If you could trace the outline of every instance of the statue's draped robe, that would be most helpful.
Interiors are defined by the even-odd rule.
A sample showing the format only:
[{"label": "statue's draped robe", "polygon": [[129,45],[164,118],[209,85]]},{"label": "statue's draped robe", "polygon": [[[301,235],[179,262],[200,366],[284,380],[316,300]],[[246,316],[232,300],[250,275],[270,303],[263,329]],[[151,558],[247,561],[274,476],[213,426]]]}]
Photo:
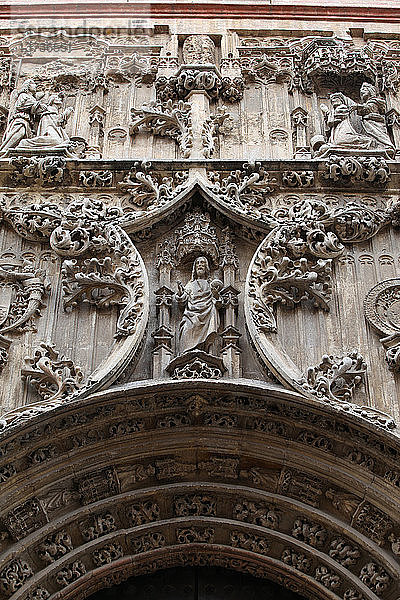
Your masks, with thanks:
[{"label": "statue's draped robe", "polygon": [[40,104],[32,94],[28,92],[21,92],[18,96],[14,108],[14,113],[10,118],[8,126],[3,137],[2,143],[0,147],[0,152],[5,152],[9,149],[17,146],[21,140],[31,137],[32,133],[31,123],[35,112]]},{"label": "statue's draped robe", "polygon": [[38,149],[52,147],[67,147],[69,142],[69,138],[59,123],[59,116],[57,108],[52,106],[47,106],[41,115],[37,132],[37,136],[30,139],[26,139],[21,142],[19,146],[20,148],[33,149]]},{"label": "statue's draped robe", "polygon": [[353,100],[343,95],[344,101],[339,107],[333,108],[328,117],[328,127],[330,127],[330,132],[329,143],[336,148],[347,148],[366,149],[370,150],[377,149],[391,149],[394,148],[387,132],[384,115],[385,111],[385,102],[382,98],[375,97],[369,98],[360,108],[358,113],[355,109],[356,104]]},{"label": "statue's draped robe", "polygon": [[211,343],[217,334],[219,326],[219,316],[212,293],[209,281],[205,279],[196,279],[190,281],[185,287],[184,295],[178,296],[178,300],[181,305],[186,303],[186,307],[180,324],[178,345],[180,353],[198,348],[207,350],[206,345]]}]

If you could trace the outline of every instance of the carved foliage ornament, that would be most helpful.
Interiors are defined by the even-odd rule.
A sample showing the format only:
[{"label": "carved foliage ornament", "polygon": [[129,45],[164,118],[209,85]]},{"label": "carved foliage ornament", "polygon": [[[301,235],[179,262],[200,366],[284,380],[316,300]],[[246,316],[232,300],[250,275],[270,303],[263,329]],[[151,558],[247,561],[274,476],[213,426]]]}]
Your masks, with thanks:
[{"label": "carved foliage ornament", "polygon": [[[75,199],[65,207],[53,203],[29,204],[29,197],[25,203],[15,199],[0,206],[1,216],[22,236],[31,241],[49,242],[55,253],[63,259],[61,270],[65,310],[71,310],[81,302],[88,302],[100,308],[116,305],[120,307],[116,330],[116,335],[122,340],[114,346],[107,363],[113,367],[101,367],[91,376],[90,385],[103,385],[111,373],[116,373],[123,366],[122,356],[126,360],[138,345],[145,326],[147,307],[145,303],[145,289],[147,282],[143,263],[131,240],[118,224],[122,216],[121,208],[106,205],[102,201],[83,198]],[[82,376],[81,371],[68,360],[58,357],[52,348],[47,346],[32,358],[32,367],[25,371],[25,375],[29,375],[46,401],[58,402],[80,387]],[[23,282],[28,317],[39,309],[45,287],[42,276],[35,272],[17,269],[14,274],[7,267],[1,267],[4,277]],[[6,357],[7,348],[3,336],[0,340],[2,363]],[[19,326],[24,324],[24,319],[13,321]],[[120,354],[124,337],[128,340]]]},{"label": "carved foliage ornament", "polygon": [[124,212],[136,211],[142,209],[146,209],[146,214],[150,210],[156,210],[171,201],[185,189],[187,185],[188,171],[174,171],[172,175],[167,175],[161,174],[151,171],[151,163],[147,162],[141,163],[136,163],[130,171],[118,185],[119,190],[126,195],[122,200],[122,205]]},{"label": "carved foliage ornament", "polygon": [[130,135],[135,136],[142,127],[154,135],[164,136],[169,137],[177,142],[184,158],[189,158],[193,142],[190,104],[180,101],[173,103],[171,99],[165,102],[153,102],[142,106],[140,110],[133,108],[131,110],[132,121],[129,127]]},{"label": "carved foliage ornament", "polygon": [[22,332],[34,328],[33,319],[41,314],[40,309],[44,307],[43,300],[49,289],[49,284],[45,277],[44,271],[37,269],[31,261],[26,259],[19,260],[15,257],[9,258],[5,256],[0,261],[0,372],[7,362],[8,354],[8,348],[11,342],[4,334]]},{"label": "carved foliage ornament", "polygon": [[71,396],[81,387],[81,383],[83,379],[83,374],[79,367],[75,367],[72,361],[59,356],[53,345],[42,343],[40,349],[36,350],[33,358],[27,359],[27,367],[21,371],[24,377],[29,377],[31,382],[36,388],[40,396],[45,400],[49,400],[66,399]]},{"label": "carved foliage ornament", "polygon": [[272,226],[274,225],[274,220],[270,218],[269,211],[265,211],[266,205],[269,209],[268,196],[274,192],[278,186],[276,179],[271,177],[261,163],[257,162],[244,163],[242,170],[231,171],[227,177],[222,173],[213,172],[209,173],[209,185],[211,193],[215,194],[223,203],[229,205],[247,217],[254,218],[258,220],[263,221]]},{"label": "carved foliage ornament", "polygon": [[255,255],[248,279],[251,317],[258,331],[271,332],[276,331],[276,320],[273,308],[275,304],[279,302],[291,308],[305,300],[311,300],[315,306],[328,310],[332,291],[331,270],[332,259],[342,255],[344,248],[343,243],[362,241],[370,238],[382,227],[389,222],[389,216],[382,211],[373,211],[364,206],[349,202],[346,206],[331,210],[323,202],[307,200],[296,203],[288,209],[281,209],[275,214],[276,226],[261,244]]}]

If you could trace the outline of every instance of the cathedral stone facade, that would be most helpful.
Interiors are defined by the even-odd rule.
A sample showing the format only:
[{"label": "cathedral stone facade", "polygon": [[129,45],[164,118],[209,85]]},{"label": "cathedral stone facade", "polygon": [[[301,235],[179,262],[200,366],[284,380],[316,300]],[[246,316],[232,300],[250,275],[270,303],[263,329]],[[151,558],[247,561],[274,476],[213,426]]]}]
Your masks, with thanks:
[{"label": "cathedral stone facade", "polygon": [[14,0],[0,7],[0,600],[221,599],[400,600],[400,253],[400,10],[384,0],[373,7],[350,1],[318,7],[315,2],[228,4],[51,2]]}]

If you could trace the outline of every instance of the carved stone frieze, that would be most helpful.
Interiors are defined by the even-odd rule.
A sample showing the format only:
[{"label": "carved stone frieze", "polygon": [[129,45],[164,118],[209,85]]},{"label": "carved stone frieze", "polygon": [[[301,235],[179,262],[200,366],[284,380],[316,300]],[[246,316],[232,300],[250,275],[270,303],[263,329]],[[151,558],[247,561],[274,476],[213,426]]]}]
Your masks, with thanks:
[{"label": "carved stone frieze", "polygon": [[54,187],[64,183],[64,179],[67,175],[66,159],[61,156],[31,157],[21,157],[10,158],[10,163],[13,169],[10,177],[11,185],[27,187],[37,186],[44,187],[42,186]]},{"label": "carved stone frieze", "polygon": [[23,538],[47,523],[48,519],[41,503],[37,498],[33,498],[21,504],[6,514],[4,521],[5,525],[12,536],[18,540]]},{"label": "carved stone frieze", "polygon": [[80,183],[86,188],[101,188],[108,187],[112,185],[113,177],[112,171],[108,170],[98,171],[100,172],[92,171],[82,171],[79,176]]},{"label": "carved stone frieze", "polygon": [[324,527],[317,523],[310,522],[306,519],[302,518],[298,518],[293,522],[292,536],[297,539],[303,541],[313,547],[318,548],[324,546],[325,542],[327,538],[327,532]]},{"label": "carved stone frieze", "polygon": [[176,532],[177,543],[181,544],[204,543],[212,543],[214,540],[215,530],[212,528],[201,528],[191,527],[193,528],[179,529]]},{"label": "carved stone frieze", "polygon": [[77,482],[77,486],[82,504],[86,505],[112,495],[117,495],[120,490],[120,484],[117,473],[114,468],[107,468],[89,473]]},{"label": "carved stone frieze", "polygon": [[160,518],[160,507],[155,502],[147,501],[132,505],[127,509],[127,515],[130,522],[133,526],[137,526],[141,525],[145,523],[156,521]]},{"label": "carved stone frieze", "polygon": [[306,573],[310,572],[311,568],[311,562],[309,558],[304,554],[299,553],[295,552],[292,548],[286,548],[282,554],[281,559],[284,563],[289,565],[302,572]]},{"label": "carved stone frieze", "polygon": [[45,540],[38,548],[38,556],[46,563],[52,563],[70,552],[73,548],[70,536],[66,531],[60,531]]},{"label": "carved stone frieze", "polygon": [[386,184],[390,177],[390,171],[387,163],[382,157],[355,157],[351,156],[343,157],[332,155],[325,164],[325,168],[324,177],[334,182],[353,183],[358,182],[372,184]]},{"label": "carved stone frieze", "polygon": [[233,531],[231,534],[230,539],[232,546],[241,548],[255,552],[259,554],[269,554],[270,546],[270,541],[264,537],[259,536],[255,536],[250,534],[238,531]]},{"label": "carved stone frieze", "polygon": [[375,593],[380,597],[386,589],[390,583],[390,577],[383,568],[379,566],[372,562],[371,562],[361,568],[360,576],[360,580],[364,583]]},{"label": "carved stone frieze", "polygon": [[333,572],[329,570],[326,566],[318,566],[315,572],[315,577],[316,581],[320,581],[327,589],[332,590],[336,590],[340,588],[342,583],[341,578]]},{"label": "carved stone frieze", "polygon": [[182,496],[175,499],[174,506],[175,514],[178,516],[216,516],[216,502],[215,498],[205,495],[194,495],[190,496]]},{"label": "carved stone frieze", "polygon": [[114,543],[112,544],[108,544],[98,550],[94,551],[93,555],[93,560],[96,566],[100,566],[111,563],[116,560],[117,560],[123,556],[123,551],[122,546],[118,543]]},{"label": "carved stone frieze", "polygon": [[158,58],[137,53],[133,53],[128,56],[109,56],[104,71],[105,82],[110,81],[117,83],[126,83],[133,80],[138,86],[143,83],[148,84],[153,83],[157,74],[158,68]]},{"label": "carved stone frieze", "polygon": [[300,172],[292,171],[284,171],[282,174],[282,182],[286,187],[293,188],[306,188],[314,186],[314,173],[311,171],[304,171]]},{"label": "carved stone frieze", "polygon": [[27,580],[33,575],[33,571],[26,561],[19,559],[11,562],[0,571],[0,585],[2,592],[9,596],[15,593],[18,589],[22,587]]},{"label": "carved stone frieze", "polygon": [[80,561],[75,561],[67,565],[56,574],[56,581],[62,588],[72,583],[82,576],[86,573],[86,568],[84,564]]},{"label": "carved stone frieze", "polygon": [[97,539],[115,530],[116,529],[116,525],[114,516],[109,513],[100,514],[93,517],[90,522],[84,522],[80,523],[80,529],[82,536],[85,541],[89,541]]},{"label": "carved stone frieze", "polygon": [[329,556],[331,557],[342,565],[348,567],[357,564],[358,561],[361,555],[359,549],[350,545],[343,538],[333,539],[330,545]]}]

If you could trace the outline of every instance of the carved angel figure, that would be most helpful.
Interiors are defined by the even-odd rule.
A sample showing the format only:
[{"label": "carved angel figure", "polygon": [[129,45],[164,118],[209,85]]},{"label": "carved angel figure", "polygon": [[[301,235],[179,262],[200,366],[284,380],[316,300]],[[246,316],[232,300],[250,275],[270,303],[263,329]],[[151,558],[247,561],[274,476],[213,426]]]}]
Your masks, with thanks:
[{"label": "carved angel figure", "polygon": [[374,85],[363,83],[360,90],[361,103],[357,103],[342,93],[335,93],[330,96],[331,110],[324,105],[320,106],[324,115],[328,138],[328,144],[321,147],[319,154],[323,154],[328,148],[341,149],[360,149],[393,151],[394,147],[387,132],[385,120],[385,100],[378,95]]},{"label": "carved angel figure", "polygon": [[178,292],[175,297],[179,305],[185,309],[179,326],[178,349],[180,354],[197,348],[206,351],[218,335],[220,322],[218,310],[221,306],[221,298],[219,293],[223,285],[221,281],[217,279],[210,281],[210,270],[207,258],[200,256],[193,262],[192,278],[184,288],[181,282],[178,282]]}]

